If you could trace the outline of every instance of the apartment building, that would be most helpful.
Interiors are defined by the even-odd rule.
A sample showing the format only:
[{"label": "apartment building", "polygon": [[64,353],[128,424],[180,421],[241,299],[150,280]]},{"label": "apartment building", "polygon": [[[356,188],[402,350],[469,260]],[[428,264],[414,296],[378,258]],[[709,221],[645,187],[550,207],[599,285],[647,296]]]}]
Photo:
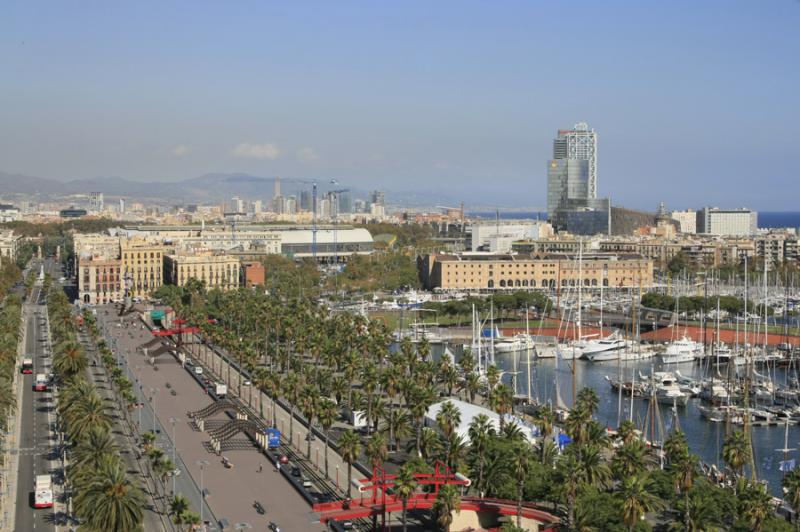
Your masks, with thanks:
[{"label": "apartment building", "polygon": [[172,247],[161,244],[155,244],[146,240],[134,239],[126,240],[122,239],[120,249],[123,275],[130,285],[130,296],[135,297],[141,297],[149,295],[156,290],[163,284],[164,276],[163,271],[165,255],[173,251]]},{"label": "apartment building", "polygon": [[219,289],[224,290],[235,289],[239,287],[241,278],[240,263],[238,258],[228,255],[208,253],[200,253],[196,254],[170,254],[165,256],[165,277],[168,283],[183,287],[190,278],[204,282],[207,289]]},{"label": "apartment building", "polygon": [[122,261],[118,258],[91,258],[87,257],[80,260],[77,272],[78,286],[78,293],[80,301],[87,304],[107,304],[121,299],[124,295],[124,280],[122,274]]}]

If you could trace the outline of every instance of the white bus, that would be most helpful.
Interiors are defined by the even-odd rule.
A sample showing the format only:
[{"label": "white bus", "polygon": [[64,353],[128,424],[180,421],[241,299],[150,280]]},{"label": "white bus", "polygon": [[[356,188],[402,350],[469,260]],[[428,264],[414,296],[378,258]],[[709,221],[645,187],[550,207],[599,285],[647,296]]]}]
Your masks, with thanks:
[{"label": "white bus", "polygon": [[51,477],[48,473],[44,475],[37,475],[35,479],[34,504],[34,508],[49,508],[53,506],[53,497]]}]

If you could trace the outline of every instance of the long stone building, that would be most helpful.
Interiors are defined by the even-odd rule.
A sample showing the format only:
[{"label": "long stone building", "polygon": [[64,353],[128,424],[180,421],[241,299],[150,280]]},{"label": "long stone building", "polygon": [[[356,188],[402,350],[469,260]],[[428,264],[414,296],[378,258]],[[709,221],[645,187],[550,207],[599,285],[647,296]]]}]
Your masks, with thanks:
[{"label": "long stone building", "polygon": [[653,283],[653,262],[639,255],[631,254],[612,255],[608,254],[586,254],[580,263],[573,254],[432,254],[418,258],[418,265],[421,281],[426,288],[432,290],[517,290],[564,287],[576,287],[579,283],[587,288],[612,287],[650,287]]}]

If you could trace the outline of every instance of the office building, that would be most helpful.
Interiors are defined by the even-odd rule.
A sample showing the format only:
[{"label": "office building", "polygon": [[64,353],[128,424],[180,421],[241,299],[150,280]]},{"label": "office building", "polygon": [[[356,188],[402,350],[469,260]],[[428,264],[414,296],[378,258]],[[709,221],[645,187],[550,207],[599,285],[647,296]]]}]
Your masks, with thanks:
[{"label": "office building", "polygon": [[302,190],[300,193],[300,210],[306,212],[312,211],[312,192],[308,190]]},{"label": "office building", "polygon": [[184,286],[189,279],[193,278],[204,283],[207,289],[216,289],[226,290],[239,288],[240,279],[240,263],[238,258],[229,255],[208,253],[199,253],[197,254],[170,254],[165,256],[165,277],[168,283],[179,286]]},{"label": "office building", "polygon": [[281,190],[281,184],[280,179],[281,178],[277,177],[274,179],[273,190],[273,199],[280,197],[282,195]]},{"label": "office building", "polygon": [[120,214],[124,214],[125,212],[125,200],[122,198],[120,198],[119,201],[119,212]]},{"label": "office building", "polygon": [[555,229],[581,235],[591,235],[610,232],[611,212],[610,200],[597,198],[597,135],[584,123],[579,123],[571,130],[559,130],[553,146],[553,158],[548,162],[547,183],[547,203],[548,219]]},{"label": "office building", "polygon": [[587,162],[586,173],[586,198],[597,198],[597,136],[594,130],[589,128],[585,122],[577,123],[572,130],[559,130],[553,146],[553,160],[570,160],[583,161]]},{"label": "office building", "polygon": [[370,204],[376,205],[385,206],[385,192],[376,190],[371,192],[370,197]]},{"label": "office building", "polygon": [[546,222],[540,221],[516,222],[493,222],[485,221],[471,224],[467,229],[471,233],[470,250],[476,251],[509,252],[513,242],[524,240],[535,240],[552,236],[552,227]]},{"label": "office building", "polygon": [[89,210],[93,212],[102,212],[104,209],[104,196],[102,192],[89,192]]},{"label": "office building", "polygon": [[721,236],[751,236],[757,232],[757,212],[745,208],[730,210],[725,210],[714,207],[707,207],[698,210],[696,226],[698,233]]},{"label": "office building", "polygon": [[4,204],[0,203],[0,222],[4,222],[2,223],[18,220],[20,217],[20,209],[11,204]]}]

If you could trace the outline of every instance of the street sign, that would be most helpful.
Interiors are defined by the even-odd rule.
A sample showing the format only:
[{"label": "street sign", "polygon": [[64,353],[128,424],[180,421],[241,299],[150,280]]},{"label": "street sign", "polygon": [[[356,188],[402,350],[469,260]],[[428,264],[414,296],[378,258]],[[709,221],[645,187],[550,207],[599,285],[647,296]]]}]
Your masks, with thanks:
[{"label": "street sign", "polygon": [[281,432],[276,428],[266,428],[265,433],[268,437],[268,448],[272,449],[280,447],[280,438]]}]

